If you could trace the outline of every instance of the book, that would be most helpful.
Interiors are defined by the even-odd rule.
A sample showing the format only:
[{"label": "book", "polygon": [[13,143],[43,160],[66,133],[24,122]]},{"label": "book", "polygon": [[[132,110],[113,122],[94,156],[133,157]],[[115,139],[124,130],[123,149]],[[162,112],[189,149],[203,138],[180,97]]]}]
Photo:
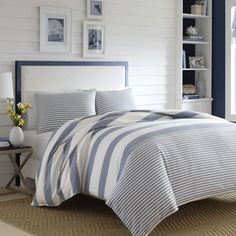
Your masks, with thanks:
[{"label": "book", "polygon": [[3,141],[8,141],[9,143],[9,138],[7,137],[0,137],[0,142]]},{"label": "book", "polygon": [[186,52],[184,49],[182,52],[182,68],[186,68]]},{"label": "book", "polygon": [[183,99],[185,100],[194,99],[198,99],[201,97],[198,95],[183,95]]},{"label": "book", "polygon": [[0,137],[0,147],[9,147],[10,146],[10,142],[8,137]]},{"label": "book", "polygon": [[183,39],[187,41],[202,41],[200,42],[204,41],[204,37],[202,36],[184,36],[184,38]]}]

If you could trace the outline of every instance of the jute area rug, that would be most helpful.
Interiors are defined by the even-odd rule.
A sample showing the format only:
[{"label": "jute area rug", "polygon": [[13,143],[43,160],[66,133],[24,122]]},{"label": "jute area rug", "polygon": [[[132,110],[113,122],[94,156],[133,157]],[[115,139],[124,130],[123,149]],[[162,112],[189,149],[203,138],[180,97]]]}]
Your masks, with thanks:
[{"label": "jute area rug", "polygon": [[[30,206],[31,198],[26,198],[3,202],[0,203],[0,220],[35,235],[44,236],[125,236],[131,235],[116,215],[106,206],[104,202],[84,196],[76,196],[59,207],[55,208],[34,208]],[[236,193],[199,201],[182,206],[179,211],[162,222],[151,234],[151,236],[228,236],[236,236]]]}]

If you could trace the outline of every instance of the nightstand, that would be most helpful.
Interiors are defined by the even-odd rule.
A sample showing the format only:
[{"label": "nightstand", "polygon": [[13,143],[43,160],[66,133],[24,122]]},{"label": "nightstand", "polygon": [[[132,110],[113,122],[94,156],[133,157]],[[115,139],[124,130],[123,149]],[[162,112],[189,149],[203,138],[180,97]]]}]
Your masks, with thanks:
[{"label": "nightstand", "polygon": [[[33,153],[33,148],[30,146],[25,146],[15,147],[9,146],[11,147],[6,147],[0,148],[0,158],[3,158],[3,155],[8,155],[9,158],[12,164],[14,169],[14,173],[12,177],[9,181],[6,186],[6,188],[12,190],[16,192],[20,192],[24,194],[31,195],[32,193],[31,189],[28,186],[26,180],[21,171]],[[23,154],[25,153],[27,154],[23,162],[18,167],[15,156],[17,154]],[[10,186],[15,179],[18,175],[20,179],[22,184],[24,185],[24,188],[15,186],[16,187],[12,187]]]}]

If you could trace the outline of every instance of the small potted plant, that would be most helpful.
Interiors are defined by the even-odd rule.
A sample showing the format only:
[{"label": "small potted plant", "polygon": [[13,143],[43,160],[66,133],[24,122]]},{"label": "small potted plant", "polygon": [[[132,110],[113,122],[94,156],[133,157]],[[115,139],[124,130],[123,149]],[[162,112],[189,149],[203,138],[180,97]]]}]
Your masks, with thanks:
[{"label": "small potted plant", "polygon": [[24,134],[22,130],[22,126],[24,125],[25,121],[22,117],[22,114],[25,114],[28,110],[30,108],[30,104],[28,103],[18,103],[17,106],[17,112],[15,109],[15,104],[13,100],[14,99],[7,99],[7,104],[8,104],[6,109],[8,114],[8,118],[12,121],[13,125],[13,127],[10,132],[9,137],[10,144],[16,147],[21,145],[23,142],[24,138]]}]

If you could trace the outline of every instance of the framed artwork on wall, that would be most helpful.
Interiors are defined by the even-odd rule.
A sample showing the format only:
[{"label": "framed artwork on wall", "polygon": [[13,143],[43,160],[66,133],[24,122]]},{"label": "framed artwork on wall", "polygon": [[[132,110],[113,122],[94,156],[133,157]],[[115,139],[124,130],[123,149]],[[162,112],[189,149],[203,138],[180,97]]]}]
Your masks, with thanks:
[{"label": "framed artwork on wall", "polygon": [[65,8],[61,8],[49,7],[41,6],[40,9],[40,52],[44,52],[65,53],[70,53],[71,49],[71,9]]},{"label": "framed artwork on wall", "polygon": [[105,0],[87,0],[87,18],[90,19],[95,19],[100,20],[104,18],[104,5]]},{"label": "framed artwork on wall", "polygon": [[84,20],[83,29],[83,56],[86,57],[103,57],[105,54],[105,24],[101,22],[85,21]]}]

